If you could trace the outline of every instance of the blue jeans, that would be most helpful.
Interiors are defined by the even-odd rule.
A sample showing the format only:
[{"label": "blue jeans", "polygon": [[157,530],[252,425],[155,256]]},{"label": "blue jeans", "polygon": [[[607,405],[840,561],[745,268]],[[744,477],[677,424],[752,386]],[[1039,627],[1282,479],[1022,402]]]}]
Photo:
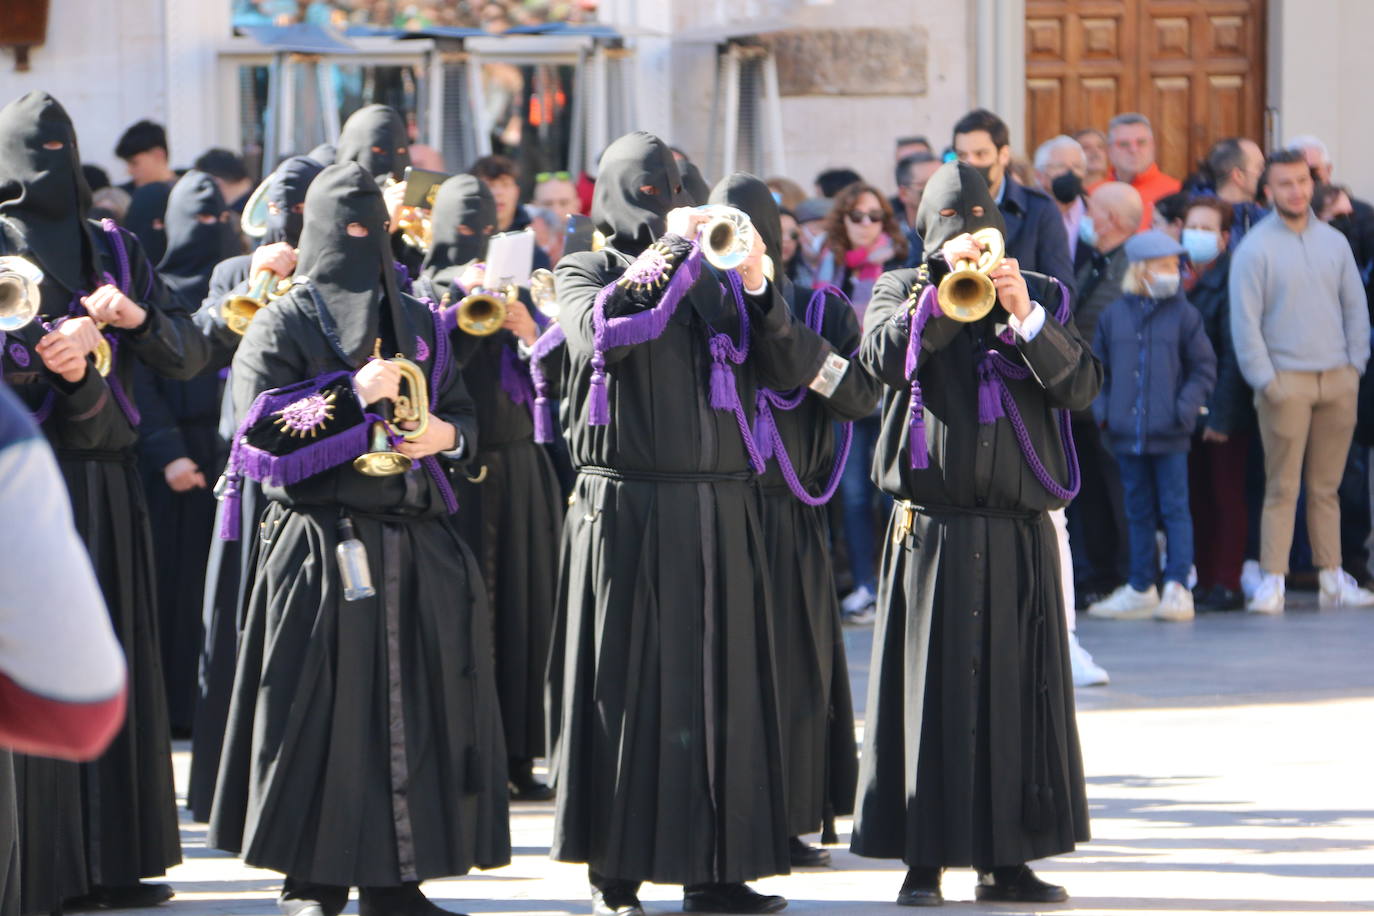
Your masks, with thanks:
[{"label": "blue jeans", "polygon": [[879,416],[864,417],[854,423],[851,450],[841,478],[840,489],[843,511],[843,529],[855,589],[865,586],[871,591],[876,592],[876,522],[874,509],[877,504],[890,504],[890,498],[885,497],[871,480],[871,471],[876,444],[881,428]]},{"label": "blue jeans", "polygon": [[1189,506],[1187,452],[1156,455],[1117,454],[1124,494],[1130,546],[1130,585],[1137,590],[1146,590],[1156,583],[1156,530],[1161,522],[1167,541],[1167,559],[1163,577],[1165,582],[1175,581],[1186,586],[1194,559],[1193,529]]}]

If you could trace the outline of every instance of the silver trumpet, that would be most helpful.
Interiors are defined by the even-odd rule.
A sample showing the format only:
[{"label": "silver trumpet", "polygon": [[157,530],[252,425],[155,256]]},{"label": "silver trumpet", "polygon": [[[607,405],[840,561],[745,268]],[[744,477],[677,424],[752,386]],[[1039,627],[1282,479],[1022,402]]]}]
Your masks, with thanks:
[{"label": "silver trumpet", "polygon": [[529,284],[530,296],[536,308],[547,318],[554,321],[558,319],[561,309],[557,300],[556,285],[554,275],[551,271],[545,268],[538,268],[532,272]]},{"label": "silver trumpet", "polygon": [[40,311],[41,299],[40,286],[44,276],[41,269],[26,259],[16,256],[0,256],[0,332],[12,332],[24,327],[36,318]]},{"label": "silver trumpet", "polygon": [[[711,216],[700,229],[699,237],[703,255],[712,266],[723,271],[736,269],[748,259],[755,241],[756,231],[749,216],[739,209],[722,205],[705,205],[696,209]],[[773,266],[770,256],[763,255],[763,272],[770,281],[773,277]]]}]

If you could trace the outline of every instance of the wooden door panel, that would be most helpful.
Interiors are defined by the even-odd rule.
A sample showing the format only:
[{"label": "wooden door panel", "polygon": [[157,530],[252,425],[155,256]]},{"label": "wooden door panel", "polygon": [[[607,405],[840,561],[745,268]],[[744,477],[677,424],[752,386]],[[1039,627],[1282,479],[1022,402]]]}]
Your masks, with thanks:
[{"label": "wooden door panel", "polygon": [[1141,111],[1154,122],[1161,168],[1179,178],[1188,173],[1216,139],[1239,135],[1262,140],[1265,54],[1264,37],[1265,0],[1026,0],[1027,133],[1030,149],[1050,136],[1091,126],[1104,130],[1111,117],[1124,111]]}]

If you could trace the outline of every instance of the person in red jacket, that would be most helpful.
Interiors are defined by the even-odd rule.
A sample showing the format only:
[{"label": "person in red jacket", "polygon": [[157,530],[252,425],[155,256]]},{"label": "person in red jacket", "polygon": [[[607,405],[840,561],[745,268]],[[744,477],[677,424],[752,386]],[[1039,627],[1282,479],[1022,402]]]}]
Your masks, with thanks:
[{"label": "person in red jacket", "polygon": [[1116,180],[1130,184],[1141,196],[1143,203],[1143,213],[1140,231],[1151,229],[1152,209],[1155,201],[1181,190],[1181,181],[1162,172],[1156,162],[1156,145],[1151,123],[1143,114],[1128,112],[1116,116],[1109,123],[1107,151]]}]

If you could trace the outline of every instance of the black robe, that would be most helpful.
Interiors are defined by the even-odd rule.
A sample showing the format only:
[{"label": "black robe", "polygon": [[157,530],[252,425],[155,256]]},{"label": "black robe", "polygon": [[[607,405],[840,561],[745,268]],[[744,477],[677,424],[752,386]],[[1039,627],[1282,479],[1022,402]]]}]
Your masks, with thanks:
[{"label": "black robe", "polygon": [[[579,470],[562,546],[559,613],[550,665],[554,773],[559,791],[552,856],[560,861],[583,862],[607,877],[680,884],[741,881],[789,871],[787,818],[773,644],[773,602],[759,493],[735,415],[711,408],[707,396],[711,365],[707,324],[739,341],[740,321],[714,273],[706,268],[657,339],[606,353],[611,426],[589,426],[587,416],[591,377],[593,301],[602,288],[622,275],[631,259],[611,248],[564,257],[556,276],[568,342],[562,408],[574,464]],[[786,390],[813,380],[829,348],[795,320],[772,286],[749,306],[753,342],[748,360],[735,370],[737,392],[751,419],[757,382]],[[606,306],[608,318],[636,310],[619,287]]]},{"label": "black robe", "polygon": [[[93,369],[75,386],[52,380],[31,348],[43,331],[32,324],[10,337],[24,346],[24,357],[5,347],[3,375],[32,410],[38,410],[50,391],[56,393],[52,413],[43,425],[69,489],[77,528],[86,544],[130,667],[128,713],[124,727],[100,759],[81,765],[19,755],[14,759],[20,812],[24,912],[46,910],[94,885],[117,886],[160,874],[181,861],[171,764],[168,719],[159,646],[151,524],[135,460],[137,433],[116,404],[109,387]],[[204,343],[185,312],[176,307],[131,234],[122,235],[132,274],[131,297],[149,312],[146,323],[136,331],[115,331],[119,344],[115,375],[132,401],[136,363],[172,377],[186,378],[198,373],[206,358]],[[50,320],[64,314],[73,294],[48,274],[42,286],[43,316]],[[102,269],[118,277],[118,261],[99,224],[91,223],[88,232]],[[22,234],[11,222],[1,220],[0,245],[5,253],[28,254]]]},{"label": "black robe", "polygon": [[[1069,468],[1054,408],[1084,409],[1101,385],[1101,367],[1073,326],[1054,319],[1061,293],[1045,276],[1026,273],[1030,296],[1049,313],[1035,338],[1009,345],[994,338],[994,323],[1008,318],[999,306],[981,322],[962,325],[940,315],[926,325],[918,377],[924,393],[929,468],[912,470],[908,447],[908,300],[918,271],[898,270],[881,277],[867,312],[860,361],[887,386],[874,480],[884,492],[915,505],[909,534],[902,523],[907,506],[897,503],[884,546],[853,851],[864,856],[901,859],[911,866],[1003,866],[1067,852],[1088,838],[1088,813],[1076,726],[1057,546],[1048,511],[1063,506],[1031,472],[1006,417],[984,427],[978,422],[978,359],[990,347],[1033,372],[1025,381],[1007,381],[1035,448],[1056,482],[1065,484]],[[931,260],[932,283],[944,274],[943,260]]]},{"label": "black robe", "polygon": [[[270,503],[263,517],[255,575],[239,649],[237,676],[210,825],[209,844],[306,882],[347,886],[392,886],[509,862],[505,756],[495,694],[488,618],[480,571],[443,506],[436,484],[420,469],[386,479],[363,476],[348,463],[289,487],[264,487]],[[299,286],[256,317],[235,357],[232,384],[240,416],[259,392],[334,371],[354,368],[327,336],[307,288]],[[344,603],[337,578],[335,525],[341,509],[350,512],[370,560],[377,597]],[[457,425],[470,447],[477,442],[473,408],[457,371],[446,375],[433,414]],[[428,373],[436,347],[429,308],[406,296],[401,307],[430,357],[416,362]],[[384,349],[396,352],[394,332],[383,327]]]},{"label": "black robe", "polygon": [[[763,477],[763,520],[775,601],[775,639],[787,792],[787,819],[792,836],[816,831],[825,817],[852,813],[857,771],[853,707],[835,582],[827,507],[806,505],[794,496],[775,460]],[[880,385],[854,360],[831,398],[809,393],[795,410],[772,409],[772,417],[798,478],[809,495],[821,494],[830,478],[837,449],[836,423],[852,422],[874,410]],[[842,299],[827,294],[820,335],[847,359],[857,352],[861,335],[854,308]],[[792,295],[794,320],[804,321],[810,296],[799,290]]]},{"label": "black robe", "polygon": [[[198,654],[198,674],[186,805],[195,821],[208,821],[212,804],[233,687],[241,611],[251,587],[257,537],[228,540],[212,537],[206,562],[200,619],[205,639]],[[210,343],[212,368],[227,369],[242,338],[227,328],[221,308],[228,295],[248,292],[251,255],[240,255],[222,262],[213,270],[206,298],[193,318]],[[263,502],[257,482],[244,479],[239,511],[241,531],[255,532]],[[220,435],[232,435],[235,425],[231,391],[225,390],[219,409]],[[216,506],[213,530],[217,532],[224,512],[234,510],[221,502]]]}]

